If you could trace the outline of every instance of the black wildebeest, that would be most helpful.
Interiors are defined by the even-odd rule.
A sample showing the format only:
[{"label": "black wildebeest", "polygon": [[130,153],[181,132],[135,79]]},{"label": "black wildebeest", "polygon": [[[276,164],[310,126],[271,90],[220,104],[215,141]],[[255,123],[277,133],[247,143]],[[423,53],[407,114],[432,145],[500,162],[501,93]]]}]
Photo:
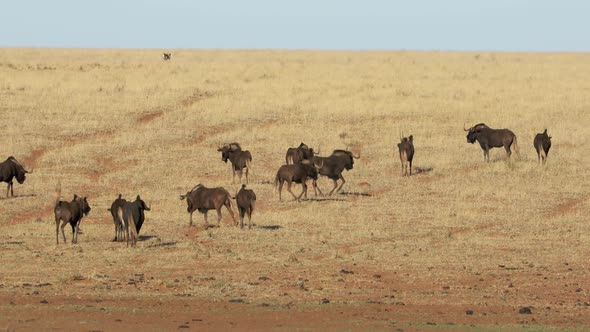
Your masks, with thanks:
[{"label": "black wildebeest", "polygon": [[484,153],[484,160],[489,162],[489,149],[496,147],[504,147],[508,157],[510,160],[511,152],[511,146],[513,146],[515,151],[519,156],[519,151],[517,143],[517,138],[515,134],[508,129],[493,129],[482,123],[480,123],[468,129],[463,129],[468,132],[467,136],[467,142],[472,144],[478,141]]},{"label": "black wildebeest", "polygon": [[[324,157],[314,156],[312,159],[313,163],[321,165],[318,169],[320,175],[325,176],[333,180],[334,186],[328,195],[330,195],[336,190],[337,192],[341,190],[345,182],[346,182],[342,175],[343,169],[350,170],[353,168],[354,160],[360,158],[360,154],[354,155],[351,151],[345,150],[334,150],[330,156]],[[338,179],[342,180],[340,185],[338,188]],[[322,195],[322,191],[318,188],[318,189]]]},{"label": "black wildebeest", "polygon": [[411,134],[410,136],[401,138],[401,143],[397,144],[401,163],[402,172],[402,176],[411,176],[412,172],[412,163],[414,154],[413,137]]},{"label": "black wildebeest", "polygon": [[115,236],[112,242],[118,241],[122,241],[125,235],[124,232],[124,227],[123,220],[119,218],[118,213],[118,209],[124,205],[127,201],[123,199],[121,194],[119,194],[118,198],[114,200],[109,210],[113,218],[114,223],[115,227]]},{"label": "black wildebeest", "polygon": [[208,188],[199,183],[190,191],[185,194],[180,196],[180,200],[184,200],[186,197],[187,203],[187,212],[190,212],[189,226],[192,226],[192,216],[194,211],[197,210],[202,213],[203,213],[206,226],[207,228],[209,225],[207,219],[207,214],[208,210],[216,209],[218,216],[218,227],[222,217],[221,213],[221,209],[224,205],[228,210],[234,222],[236,221],[231,206],[231,196],[223,187],[212,188]]},{"label": "black wildebeest", "polygon": [[[317,186],[316,181],[318,177],[318,166],[311,161],[307,160],[302,161],[302,162],[294,164],[282,165],[277,172],[274,183],[275,189],[278,185],[279,196],[279,200],[282,200],[281,193],[284,182],[287,182],[287,191],[292,194],[295,200],[299,200],[303,194],[307,199],[307,186],[306,181],[311,178],[313,181],[314,190]],[[302,184],[302,193],[297,197],[291,190],[292,182]],[[322,164],[322,161],[318,162]]]},{"label": "black wildebeest", "polygon": [[298,148],[288,148],[285,158],[286,164],[296,164],[301,162],[304,160],[310,160],[315,155],[319,153],[314,151],[313,148],[309,148],[305,143],[301,142]]},{"label": "black wildebeest", "polygon": [[232,183],[235,183],[235,178],[236,172],[239,176],[240,183],[242,178],[242,171],[245,167],[246,183],[248,183],[248,174],[251,167],[252,157],[250,151],[242,151],[241,147],[238,143],[234,143],[229,144],[225,144],[217,149],[222,155],[222,159],[226,164],[229,159],[232,166]]},{"label": "black wildebeest", "polygon": [[6,197],[8,197],[8,193],[10,192],[12,197],[14,197],[13,188],[13,177],[21,184],[25,181],[27,173],[33,173],[28,171],[12,156],[9,156],[4,162],[0,162],[0,181],[9,183],[8,184]]},{"label": "black wildebeest", "polygon": [[171,60],[171,55],[173,54],[169,53],[162,53],[162,59],[165,61]]},{"label": "black wildebeest", "polygon": [[251,229],[251,216],[253,211],[255,207],[256,196],[253,190],[246,189],[246,185],[243,184],[241,188],[235,197],[240,217],[240,227],[243,228],[244,226],[243,220],[246,213],[248,214],[249,223],[247,228]]},{"label": "black wildebeest", "polygon": [[69,222],[72,228],[72,243],[77,243],[77,238],[79,230],[79,225],[83,217],[88,215],[91,210],[86,197],[80,197],[75,194],[71,202],[64,201],[60,201],[61,189],[58,189],[56,195],[55,207],[54,208],[54,213],[56,225],[56,243],[59,244],[59,227],[60,219],[62,222],[61,229],[63,237],[63,242],[67,243],[64,229]]},{"label": "black wildebeest", "polygon": [[538,156],[538,163],[541,164],[541,163],[545,164],[547,159],[548,153],[551,147],[551,139],[552,137],[547,134],[547,129],[545,129],[543,133],[537,133],[534,139],[533,145],[537,152]]},{"label": "black wildebeest", "polygon": [[135,201],[131,202],[125,201],[117,210],[117,214],[119,219],[123,221],[126,235],[127,242],[127,246],[129,246],[129,242],[131,238],[131,245],[135,247],[138,235],[145,220],[145,216],[144,211],[149,211],[151,210],[140,197],[138,194]]}]

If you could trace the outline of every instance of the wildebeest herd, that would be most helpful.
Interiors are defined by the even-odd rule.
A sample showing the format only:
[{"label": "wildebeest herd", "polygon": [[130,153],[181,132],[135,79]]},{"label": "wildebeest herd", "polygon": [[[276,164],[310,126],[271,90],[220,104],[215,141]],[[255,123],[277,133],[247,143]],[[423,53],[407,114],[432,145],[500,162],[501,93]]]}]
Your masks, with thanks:
[{"label": "wildebeest herd", "polygon": [[[324,195],[316,183],[320,176],[324,176],[332,180],[334,184],[328,195],[341,190],[346,181],[342,175],[342,171],[353,169],[354,159],[359,159],[361,154],[354,154],[347,149],[333,151],[329,156],[321,157],[319,153],[302,142],[298,147],[288,149],[285,158],[285,164],[278,169],[273,183],[278,190],[279,200],[282,200],[281,194],[283,186],[287,182],[287,191],[297,200],[307,196],[307,181],[311,179],[315,195]],[[208,188],[201,184],[198,184],[179,198],[187,201],[187,211],[189,215],[189,226],[192,226],[192,215],[196,210],[203,214],[206,227],[208,227],[207,212],[216,209],[218,227],[222,218],[221,209],[225,207],[236,224],[236,220],[232,208],[232,199],[236,200],[240,218],[240,227],[244,228],[244,216],[248,216],[248,228],[251,229],[251,217],[255,208],[256,194],[245,185],[232,197],[228,191],[222,187]],[[150,207],[138,195],[134,201],[126,201],[120,193],[109,208],[115,227],[115,235],[113,241],[126,241],[128,246],[135,246],[140,231],[145,220],[145,211],[150,211]],[[80,223],[83,217],[88,215],[91,210],[87,198],[74,195],[71,201],[60,201],[61,186],[58,186],[54,209],[56,228],[56,243],[59,244],[59,229],[61,220],[61,231],[64,244],[66,240],[64,229],[68,223],[72,228],[72,243],[77,243]],[[484,152],[484,161],[489,162],[489,149],[496,147],[504,147],[509,160],[513,150],[519,155],[516,135],[508,129],[492,129],[483,123],[464,129],[467,133],[467,142],[473,144],[477,141]],[[232,169],[232,183],[237,173],[241,184],[243,169],[248,183],[248,173],[251,168],[252,154],[248,151],[242,149],[239,143],[235,142],[218,147],[224,162],[230,161]],[[16,177],[18,183],[23,184],[29,171],[11,155],[5,161],[0,163],[0,181],[8,183],[6,197],[14,196],[13,181]],[[405,136],[401,135],[398,147],[402,176],[411,176],[414,153],[414,135]],[[539,165],[546,163],[551,143],[551,138],[545,129],[543,133],[537,133],[532,144],[537,152]],[[296,196],[291,189],[293,183],[301,184],[302,192]]]}]

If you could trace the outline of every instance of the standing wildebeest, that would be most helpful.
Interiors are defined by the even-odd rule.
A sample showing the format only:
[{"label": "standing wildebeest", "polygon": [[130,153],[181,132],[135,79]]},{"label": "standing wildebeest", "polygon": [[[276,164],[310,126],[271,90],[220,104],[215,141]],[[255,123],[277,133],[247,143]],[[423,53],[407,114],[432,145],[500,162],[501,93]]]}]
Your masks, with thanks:
[{"label": "standing wildebeest", "polygon": [[489,149],[496,147],[504,147],[508,157],[510,160],[511,152],[511,146],[514,146],[514,150],[519,156],[519,151],[517,143],[517,138],[515,134],[508,129],[493,129],[482,123],[480,123],[468,129],[463,129],[468,132],[467,136],[467,142],[472,144],[478,141],[484,153],[484,160],[489,162]]},{"label": "standing wildebeest", "polygon": [[309,148],[305,143],[301,142],[298,148],[288,148],[285,158],[286,164],[296,164],[301,162],[304,160],[310,160],[315,155],[319,153],[314,151],[313,148]]},{"label": "standing wildebeest", "polygon": [[9,156],[5,161],[0,163],[0,181],[7,182],[8,184],[6,197],[8,197],[8,193],[10,192],[12,197],[14,197],[13,188],[13,177],[22,185],[26,178],[26,173],[33,173],[28,171],[12,156]]},{"label": "standing wildebeest", "polygon": [[113,218],[114,223],[115,227],[115,237],[112,242],[123,241],[125,235],[124,232],[124,227],[123,220],[119,218],[118,213],[118,209],[124,205],[127,201],[123,199],[121,194],[119,194],[118,198],[114,200],[109,210]]},{"label": "standing wildebeest", "polygon": [[141,228],[145,220],[145,216],[144,211],[150,211],[150,209],[140,197],[139,194],[134,202],[124,202],[117,210],[117,214],[120,220],[122,220],[124,224],[127,242],[127,246],[129,246],[129,241],[131,237],[131,245],[135,246]]},{"label": "standing wildebeest", "polygon": [[171,53],[163,53],[162,55],[162,59],[165,61],[171,60]]},{"label": "standing wildebeest", "polygon": [[218,216],[218,227],[222,217],[221,212],[221,207],[225,206],[228,210],[234,222],[236,221],[231,207],[231,196],[223,187],[212,188],[208,188],[199,183],[190,191],[180,197],[181,200],[187,199],[187,212],[190,212],[189,226],[192,226],[192,213],[196,210],[204,214],[205,225],[208,227],[207,214],[208,210],[216,209]]},{"label": "standing wildebeest", "polygon": [[238,172],[240,183],[242,178],[242,171],[245,167],[246,183],[248,183],[248,176],[249,170],[251,166],[252,157],[250,151],[243,151],[238,143],[233,143],[229,144],[226,144],[216,150],[222,153],[222,159],[226,164],[229,159],[232,166],[232,183],[236,182],[235,181],[235,176]]},{"label": "standing wildebeest", "polygon": [[538,163],[541,164],[541,162],[545,165],[548,154],[551,147],[551,139],[552,137],[547,134],[547,129],[545,129],[543,133],[539,133],[535,136],[533,144],[537,152],[538,156]]},{"label": "standing wildebeest", "polygon": [[[318,177],[318,171],[319,167],[314,163],[308,160],[304,160],[303,162],[295,164],[282,165],[277,172],[274,183],[276,189],[278,185],[279,196],[279,200],[282,200],[281,193],[284,182],[287,182],[287,191],[292,194],[295,200],[299,200],[303,194],[307,199],[307,186],[306,182],[309,177],[313,180],[314,191],[317,185],[316,181]],[[302,193],[297,197],[291,190],[292,182],[302,184]],[[323,163],[321,160],[319,163]]]},{"label": "standing wildebeest", "polygon": [[[328,195],[331,195],[336,190],[337,192],[341,190],[345,182],[346,182],[342,175],[343,169],[349,170],[353,169],[354,159],[360,159],[360,154],[354,155],[349,150],[334,150],[330,156],[324,157],[314,156],[312,160],[314,164],[321,164],[322,166],[318,168],[319,174],[327,177],[333,180],[334,186]],[[337,181],[339,178],[341,182],[339,188]],[[320,194],[323,194],[319,187]]]},{"label": "standing wildebeest", "polygon": [[[411,134],[409,137],[401,137],[401,143],[397,144],[398,147],[402,170],[402,176],[411,176],[412,172],[412,162],[414,154],[413,137]],[[409,168],[409,173],[408,171]]]},{"label": "standing wildebeest", "polygon": [[243,184],[241,188],[235,197],[240,217],[240,226],[242,229],[244,225],[243,220],[246,213],[248,214],[249,223],[248,228],[251,229],[251,216],[253,211],[255,207],[256,196],[253,190],[246,189],[246,185]]},{"label": "standing wildebeest", "polygon": [[67,243],[64,230],[65,226],[69,223],[72,228],[72,243],[77,243],[77,237],[79,230],[79,225],[83,216],[87,215],[91,210],[86,197],[80,197],[75,194],[71,202],[61,201],[60,200],[61,189],[58,189],[56,195],[56,199],[54,211],[56,226],[56,241],[59,245],[59,226],[60,220],[63,221],[61,227],[63,238],[63,242]]}]

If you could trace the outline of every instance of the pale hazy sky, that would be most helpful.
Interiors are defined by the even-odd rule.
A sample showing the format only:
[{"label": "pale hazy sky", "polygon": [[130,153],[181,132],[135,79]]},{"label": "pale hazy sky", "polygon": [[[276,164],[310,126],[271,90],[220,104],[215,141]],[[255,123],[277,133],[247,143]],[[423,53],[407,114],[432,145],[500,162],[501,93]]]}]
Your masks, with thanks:
[{"label": "pale hazy sky", "polygon": [[0,47],[7,46],[106,48],[167,48],[294,49],[312,49],[465,50],[548,51],[590,51],[590,0],[492,0],[488,1],[468,0],[367,0],[363,1],[335,0],[318,1],[306,0],[283,1],[277,0],[210,1],[172,0],[6,0],[0,6]]}]

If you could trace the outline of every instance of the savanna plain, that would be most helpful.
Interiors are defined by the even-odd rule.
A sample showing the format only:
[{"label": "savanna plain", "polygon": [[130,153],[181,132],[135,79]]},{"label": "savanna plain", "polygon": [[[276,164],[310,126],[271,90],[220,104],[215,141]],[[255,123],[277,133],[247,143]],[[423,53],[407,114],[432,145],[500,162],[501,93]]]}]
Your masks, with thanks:
[{"label": "savanna plain", "polygon": [[[272,51],[173,50],[172,61],[162,61],[159,50],[5,49],[0,49],[0,159],[13,155],[32,172],[22,185],[15,183],[15,198],[5,198],[5,182],[0,190],[0,331],[52,329],[89,331],[141,329],[146,330],[301,330],[586,330],[590,328],[590,197],[589,193],[590,53],[564,53]],[[185,202],[179,198],[197,184],[225,187],[233,195],[239,188],[216,148],[236,140],[254,156],[249,186],[258,197],[251,230],[236,227],[225,209],[220,227],[205,228],[202,215],[194,213],[195,226],[189,228]],[[282,203],[272,185],[277,170],[285,161],[286,149],[303,143],[320,150],[320,156],[345,147],[360,155],[352,170],[343,172],[346,182],[340,194],[315,197],[312,190],[298,203],[283,191]],[[138,193],[150,206],[136,249],[113,241],[114,227],[108,208],[119,193],[131,201]],[[78,244],[71,244],[71,228],[66,227],[67,244],[56,245],[53,209],[58,183],[63,201],[76,195],[87,196],[92,210],[82,221]],[[485,163],[480,146],[467,143],[463,127],[483,122],[494,128],[510,128],[517,136],[521,155],[507,162],[504,149],[492,149],[490,163]],[[396,145],[401,133],[415,137],[414,175],[403,179]],[[554,139],[546,166],[538,166],[532,137],[546,128]],[[318,183],[325,193],[333,183],[324,177]],[[212,210],[208,221],[217,222]]]}]

